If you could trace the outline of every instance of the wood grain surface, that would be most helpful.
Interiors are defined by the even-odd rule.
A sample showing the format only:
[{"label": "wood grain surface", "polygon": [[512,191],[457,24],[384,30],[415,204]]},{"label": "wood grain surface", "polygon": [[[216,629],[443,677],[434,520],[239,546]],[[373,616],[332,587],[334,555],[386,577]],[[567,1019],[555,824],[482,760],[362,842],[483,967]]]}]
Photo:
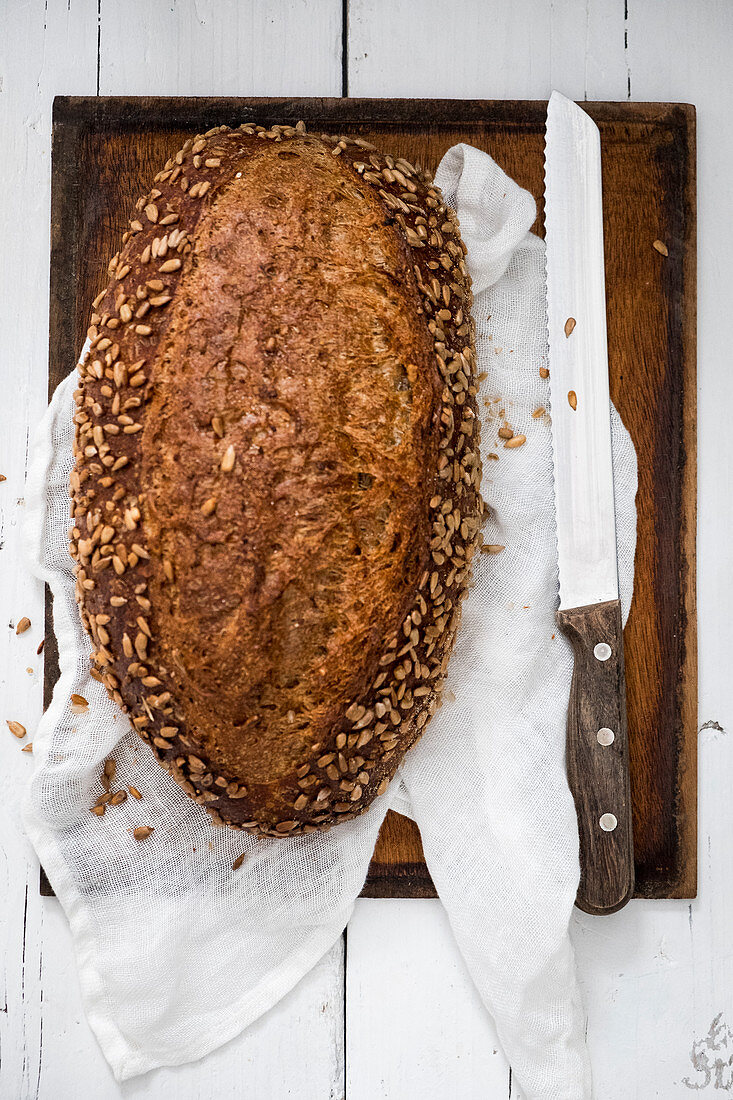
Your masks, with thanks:
[{"label": "wood grain surface", "polygon": [[[611,391],[639,453],[639,518],[635,597],[625,637],[637,897],[692,897],[696,887],[696,749],[697,691],[695,577],[696,468],[695,463],[695,110],[687,105],[589,103],[584,105],[601,128]],[[52,173],[50,351],[50,391],[69,372],[82,345],[91,300],[104,283],[106,266],[136,199],[163,162],[190,132],[223,123],[294,121],[302,117],[313,130],[356,132],[433,169],[449,146],[463,140],[488,151],[505,170],[538,198],[537,232],[542,233],[542,163],[544,102],[320,99],[57,97],[54,106]],[[369,896],[433,896],[416,828],[399,815],[387,816],[364,891]],[[51,644],[46,659],[46,692],[50,690],[56,671]],[[652,246],[662,240],[667,256]]]},{"label": "wood grain surface", "polygon": [[[570,640],[574,656],[574,668],[567,716],[567,772],[578,815],[581,869],[576,905],[589,914],[606,915],[621,909],[633,896],[634,874],[622,619],[620,600],[557,611],[557,624]],[[607,648],[597,653],[599,645]]]}]

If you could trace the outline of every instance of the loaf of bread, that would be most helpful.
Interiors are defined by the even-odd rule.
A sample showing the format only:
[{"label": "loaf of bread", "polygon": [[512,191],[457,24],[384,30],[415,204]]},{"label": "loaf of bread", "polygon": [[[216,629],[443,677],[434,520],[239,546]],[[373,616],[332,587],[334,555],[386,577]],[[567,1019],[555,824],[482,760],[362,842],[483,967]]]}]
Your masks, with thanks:
[{"label": "loaf of bread", "polygon": [[483,515],[470,283],[457,221],[427,174],[355,137],[312,136],[299,126],[217,128],[188,141],[155,178],[109,267],[110,283],[95,300],[78,387],[71,543],[81,616],[94,644],[93,669],[171,776],[219,822],[276,837],[325,828],[362,812],[383,790],[438,704]]}]

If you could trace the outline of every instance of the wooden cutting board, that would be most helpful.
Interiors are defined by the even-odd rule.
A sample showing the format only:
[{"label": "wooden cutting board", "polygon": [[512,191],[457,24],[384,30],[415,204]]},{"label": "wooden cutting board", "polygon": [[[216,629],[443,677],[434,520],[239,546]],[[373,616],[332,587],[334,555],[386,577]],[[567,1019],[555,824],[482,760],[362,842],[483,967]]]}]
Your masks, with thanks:
[{"label": "wooden cutting board", "polygon": [[[695,575],[696,483],[695,408],[696,348],[695,112],[688,104],[587,103],[585,107],[600,127],[602,141],[609,348],[612,396],[634,440],[639,458],[638,541],[635,594],[625,642],[637,897],[693,897],[696,891],[696,775],[697,693]],[[433,170],[449,146],[464,141],[485,150],[539,201],[535,232],[543,233],[542,171],[545,104],[537,102],[324,99],[125,98],[56,97],[53,124],[50,343],[50,393],[73,366],[84,339],[90,302],[106,281],[106,268],[135,202],[160,167],[191,132],[251,120],[266,124],[302,119],[315,131],[356,133]],[[391,812],[380,835],[363,894],[369,896],[434,897],[416,826]],[[50,617],[46,662],[47,698],[58,673]]]}]

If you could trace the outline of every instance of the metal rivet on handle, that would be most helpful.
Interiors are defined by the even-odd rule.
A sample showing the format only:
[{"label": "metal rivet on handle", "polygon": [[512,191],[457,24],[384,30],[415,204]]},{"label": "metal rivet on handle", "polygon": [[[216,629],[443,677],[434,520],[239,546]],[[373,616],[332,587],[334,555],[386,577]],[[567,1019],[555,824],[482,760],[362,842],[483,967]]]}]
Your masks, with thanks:
[{"label": "metal rivet on handle", "polygon": [[605,813],[599,818],[599,823],[602,830],[609,832],[614,830],[618,825],[617,818],[611,813]]},{"label": "metal rivet on handle", "polygon": [[599,744],[605,747],[611,745],[615,739],[614,731],[607,727],[603,727],[598,730],[596,737]]},{"label": "metal rivet on handle", "polygon": [[606,661],[612,656],[612,648],[606,642],[599,642],[594,648],[594,655],[598,661]]}]

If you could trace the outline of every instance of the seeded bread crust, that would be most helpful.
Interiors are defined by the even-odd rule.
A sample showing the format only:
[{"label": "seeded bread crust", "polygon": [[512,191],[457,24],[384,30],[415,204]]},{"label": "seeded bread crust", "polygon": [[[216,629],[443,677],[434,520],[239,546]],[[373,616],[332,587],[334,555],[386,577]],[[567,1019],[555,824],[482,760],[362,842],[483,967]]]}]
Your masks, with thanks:
[{"label": "seeded bread crust", "polygon": [[470,283],[456,219],[427,174],[357,138],[309,134],[299,126],[217,128],[189,140],[156,177],[109,267],[110,283],[94,302],[87,353],[79,365],[71,542],[81,617],[94,642],[93,670],[171,775],[217,822],[277,837],[326,828],[361,813],[382,792],[437,706],[483,517]]}]

